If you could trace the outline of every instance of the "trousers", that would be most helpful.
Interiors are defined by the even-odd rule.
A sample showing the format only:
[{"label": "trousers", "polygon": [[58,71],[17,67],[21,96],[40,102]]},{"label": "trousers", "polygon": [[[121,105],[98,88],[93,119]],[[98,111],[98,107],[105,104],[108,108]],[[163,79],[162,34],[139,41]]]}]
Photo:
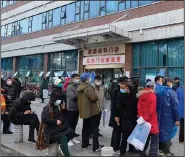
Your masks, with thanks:
[{"label": "trousers", "polygon": [[60,147],[62,151],[63,152],[65,157],[70,157],[70,154],[68,148],[68,140],[67,136],[63,135],[65,136],[61,136],[60,140],[59,138]]},{"label": "trousers", "polygon": [[149,144],[150,140],[151,141],[150,145],[149,154],[150,157],[157,157],[158,153],[159,140],[158,139],[158,134],[150,134],[147,139],[143,152],[140,153],[143,153],[143,156],[148,148]]},{"label": "trousers", "polygon": [[180,127],[179,138],[179,142],[184,142],[184,118],[181,118],[180,121]]},{"label": "trousers", "polygon": [[115,127],[114,129],[113,127],[111,142],[111,147],[113,147],[114,151],[116,151],[120,150],[121,135],[122,133],[121,132],[121,128],[119,127]]},{"label": "trousers", "polygon": [[3,132],[9,131],[10,123],[9,118],[8,120],[8,115],[7,114],[3,114],[2,116],[1,114],[1,120],[3,120]]},{"label": "trousers", "polygon": [[98,133],[100,122],[101,116],[101,112],[100,114],[92,116],[92,117],[84,119],[83,121],[82,136],[82,148],[84,148],[88,147],[89,143],[89,136],[91,132],[91,128],[92,129],[93,141],[93,151],[97,150],[99,147]]},{"label": "trousers", "polygon": [[79,112],[77,111],[68,111],[67,116],[67,120],[70,128],[72,128],[74,132],[75,132],[79,117]]},{"label": "trousers", "polygon": [[26,115],[22,116],[17,119],[11,122],[16,125],[22,125],[20,124],[25,125],[29,125],[29,139],[32,140],[34,139],[34,132],[35,128],[38,133],[40,123],[38,118],[36,114],[29,114],[31,115]]}]

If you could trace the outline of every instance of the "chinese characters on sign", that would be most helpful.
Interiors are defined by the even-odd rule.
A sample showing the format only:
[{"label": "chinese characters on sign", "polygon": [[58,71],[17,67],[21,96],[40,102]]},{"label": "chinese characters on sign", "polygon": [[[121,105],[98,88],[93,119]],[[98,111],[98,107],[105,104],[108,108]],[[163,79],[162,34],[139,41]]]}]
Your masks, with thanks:
[{"label": "chinese characters on sign", "polygon": [[84,56],[95,56],[104,55],[119,54],[124,54],[125,52],[125,45],[123,44],[121,45],[116,45],[104,47],[99,47],[93,48],[86,50],[84,50]]},{"label": "chinese characters on sign", "polygon": [[125,63],[125,55],[111,55],[107,56],[103,56],[87,57],[83,58],[83,65],[87,65],[100,64],[121,64]]},{"label": "chinese characters on sign", "polygon": [[88,55],[90,55],[95,54],[93,55],[100,54],[107,54],[118,53],[120,48],[118,47],[120,46],[114,46],[107,48],[108,47],[103,48],[99,48],[89,49],[88,51]]}]

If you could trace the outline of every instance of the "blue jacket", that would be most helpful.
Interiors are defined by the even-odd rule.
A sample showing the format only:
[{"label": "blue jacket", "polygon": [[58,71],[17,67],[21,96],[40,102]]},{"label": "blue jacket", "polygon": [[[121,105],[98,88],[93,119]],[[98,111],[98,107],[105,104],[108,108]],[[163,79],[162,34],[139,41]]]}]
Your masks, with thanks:
[{"label": "blue jacket", "polygon": [[179,114],[180,118],[184,118],[184,86],[181,86],[177,89],[176,93],[177,91],[177,95],[179,102]]},{"label": "blue jacket", "polygon": [[157,110],[159,126],[159,131],[160,129],[159,136],[159,142],[163,142],[168,141],[172,138],[175,126],[175,122],[180,120],[179,119],[178,106],[179,104],[177,96],[174,90],[173,89],[166,86],[158,86],[155,90],[157,97]]}]

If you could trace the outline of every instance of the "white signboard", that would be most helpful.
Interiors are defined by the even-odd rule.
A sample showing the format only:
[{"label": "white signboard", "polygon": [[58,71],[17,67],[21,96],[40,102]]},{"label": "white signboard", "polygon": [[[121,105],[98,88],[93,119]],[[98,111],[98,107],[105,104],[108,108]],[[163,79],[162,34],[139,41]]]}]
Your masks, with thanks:
[{"label": "white signboard", "polygon": [[125,55],[109,55],[107,56],[100,56],[88,57],[84,57],[83,60],[83,65],[90,65],[105,64],[124,64],[125,62]]}]

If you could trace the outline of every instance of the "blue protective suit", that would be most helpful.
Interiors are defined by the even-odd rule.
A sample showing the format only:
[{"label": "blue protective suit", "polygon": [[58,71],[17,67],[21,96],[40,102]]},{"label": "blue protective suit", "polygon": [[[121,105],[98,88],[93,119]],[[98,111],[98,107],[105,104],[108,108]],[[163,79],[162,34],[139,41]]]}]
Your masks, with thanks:
[{"label": "blue protective suit", "polygon": [[174,90],[173,92],[173,89],[166,86],[162,86],[160,85],[156,87],[155,90],[157,97],[157,110],[159,126],[159,131],[160,129],[159,136],[159,142],[164,142],[169,141],[172,137],[174,133],[175,122],[178,121],[179,121],[179,117],[178,108],[179,102],[176,94]]}]

